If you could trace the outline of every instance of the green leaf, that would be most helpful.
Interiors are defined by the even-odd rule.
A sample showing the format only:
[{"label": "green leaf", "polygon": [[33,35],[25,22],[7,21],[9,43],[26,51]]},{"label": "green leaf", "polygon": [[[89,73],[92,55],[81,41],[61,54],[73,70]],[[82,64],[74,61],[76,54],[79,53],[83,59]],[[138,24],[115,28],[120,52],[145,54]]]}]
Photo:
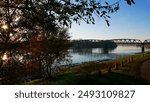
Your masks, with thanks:
[{"label": "green leaf", "polygon": [[132,3],[135,4],[134,0],[126,0],[127,2],[127,4],[131,5]]},{"label": "green leaf", "polygon": [[109,5],[109,3],[107,2],[104,3],[107,5]]},{"label": "green leaf", "polygon": [[90,24],[88,20],[87,19],[87,24]]},{"label": "green leaf", "polygon": [[126,0],[127,2],[127,4],[131,5],[131,0]]},{"label": "green leaf", "polygon": [[95,24],[95,22],[92,22],[92,24]]},{"label": "green leaf", "polygon": [[96,11],[99,16],[100,13],[97,9]]},{"label": "green leaf", "polygon": [[117,7],[114,8],[115,11],[118,11],[119,9],[118,5]]},{"label": "green leaf", "polygon": [[134,0],[131,0],[132,3],[135,4]]},{"label": "green leaf", "polygon": [[110,16],[106,15],[108,18],[112,18]]},{"label": "green leaf", "polygon": [[110,24],[108,20],[105,20],[107,24],[108,28],[110,25]]}]

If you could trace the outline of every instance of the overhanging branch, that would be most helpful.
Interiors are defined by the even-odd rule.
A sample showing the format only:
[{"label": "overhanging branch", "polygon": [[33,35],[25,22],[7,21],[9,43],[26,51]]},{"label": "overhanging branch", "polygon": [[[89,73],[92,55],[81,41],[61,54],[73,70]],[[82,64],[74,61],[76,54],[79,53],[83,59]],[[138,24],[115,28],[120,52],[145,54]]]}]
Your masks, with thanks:
[{"label": "overhanging branch", "polygon": [[25,9],[28,10],[32,8],[27,7],[18,6],[12,5],[8,5],[0,3],[0,7],[8,8],[9,7],[10,8],[21,9]]}]

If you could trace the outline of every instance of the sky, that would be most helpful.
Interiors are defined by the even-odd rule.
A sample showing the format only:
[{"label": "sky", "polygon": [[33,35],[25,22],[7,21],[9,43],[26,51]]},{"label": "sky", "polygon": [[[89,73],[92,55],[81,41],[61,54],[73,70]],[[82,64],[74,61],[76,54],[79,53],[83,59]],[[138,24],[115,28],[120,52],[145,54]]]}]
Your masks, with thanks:
[{"label": "sky", "polygon": [[[125,0],[122,0],[120,4],[120,10],[116,13],[111,14],[111,19],[109,19],[110,23],[110,27],[107,26],[106,22],[102,19],[97,17],[95,18],[96,22],[96,24],[94,25],[87,24],[83,21],[82,20],[80,25],[79,25],[74,22],[70,30],[69,30],[71,38],[72,39],[98,39],[102,40],[113,39],[125,39],[123,38],[130,39],[139,39],[143,41],[147,39],[150,39],[150,0],[135,0],[135,2],[136,4],[131,6],[126,4]],[[106,0],[108,1],[110,0]],[[114,1],[116,0],[112,0]]]}]

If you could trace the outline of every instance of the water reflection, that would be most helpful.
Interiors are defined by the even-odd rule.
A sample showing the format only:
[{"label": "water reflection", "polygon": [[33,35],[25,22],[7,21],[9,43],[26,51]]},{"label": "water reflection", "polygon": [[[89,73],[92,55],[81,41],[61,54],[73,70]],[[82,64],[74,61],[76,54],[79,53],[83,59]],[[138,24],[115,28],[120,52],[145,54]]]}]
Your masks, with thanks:
[{"label": "water reflection", "polygon": [[[98,61],[109,60],[119,58],[120,58],[130,55],[141,52],[141,47],[139,46],[118,46],[117,48],[113,49],[97,48],[80,49],[72,49],[70,50],[70,54],[72,57],[73,64],[74,63],[80,63],[89,61],[93,61],[100,60]],[[146,51],[150,51],[150,48],[146,48]]]},{"label": "water reflection", "polygon": [[114,49],[102,48],[82,48],[84,49],[79,48],[77,49],[70,49],[70,53],[79,53],[77,54],[82,55],[92,54],[96,53],[107,54],[115,49],[114,47]]}]

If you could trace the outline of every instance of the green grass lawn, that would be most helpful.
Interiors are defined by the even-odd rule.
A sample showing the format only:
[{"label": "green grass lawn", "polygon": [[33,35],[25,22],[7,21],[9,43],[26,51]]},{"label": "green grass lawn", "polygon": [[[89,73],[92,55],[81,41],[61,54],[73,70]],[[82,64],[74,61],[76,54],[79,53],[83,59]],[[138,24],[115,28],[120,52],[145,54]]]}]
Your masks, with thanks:
[{"label": "green grass lawn", "polygon": [[[59,74],[51,79],[39,79],[35,80],[25,83],[26,84],[40,84],[59,85],[133,85],[138,84],[136,85],[146,84],[150,84],[140,77],[140,67],[144,61],[149,60],[150,58],[150,54],[148,53],[146,54],[138,54],[121,59],[113,60],[101,63],[95,62],[91,62],[85,63],[81,65],[74,68],[67,68],[60,71]],[[129,60],[130,58],[130,62]],[[123,66],[122,64],[123,62]],[[117,65],[117,69],[116,67]],[[111,68],[111,72],[110,70]]]}]

